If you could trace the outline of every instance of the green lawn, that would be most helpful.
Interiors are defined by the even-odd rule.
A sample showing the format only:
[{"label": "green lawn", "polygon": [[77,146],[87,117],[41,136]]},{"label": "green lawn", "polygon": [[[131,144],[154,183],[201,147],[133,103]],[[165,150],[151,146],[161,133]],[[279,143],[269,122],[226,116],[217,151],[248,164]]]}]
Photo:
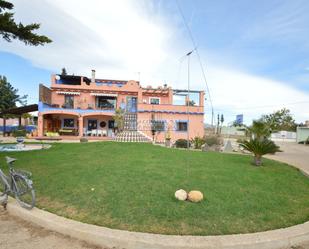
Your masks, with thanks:
[{"label": "green lawn", "polygon": [[[112,142],[97,143],[53,144],[52,148],[43,151],[0,153],[0,164],[3,169],[5,154],[17,158],[16,167],[32,171],[37,195],[37,206],[62,216],[88,223],[126,230],[168,234],[212,235],[255,232],[289,226],[309,220],[309,180],[297,170],[285,164],[265,159],[263,167],[255,167],[251,165],[252,158],[248,156],[167,149],[149,144],[120,143]],[[196,204],[174,200],[174,191],[180,188],[190,190],[197,189],[204,193],[205,201]]]}]

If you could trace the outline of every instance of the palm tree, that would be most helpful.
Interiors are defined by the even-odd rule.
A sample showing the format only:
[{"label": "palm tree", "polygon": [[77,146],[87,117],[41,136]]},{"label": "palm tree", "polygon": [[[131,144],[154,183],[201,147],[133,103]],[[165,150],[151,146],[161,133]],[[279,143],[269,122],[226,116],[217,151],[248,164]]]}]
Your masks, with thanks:
[{"label": "palm tree", "polygon": [[115,110],[115,116],[113,116],[113,118],[116,124],[118,132],[119,132],[123,131],[124,127],[124,110],[119,108]]},{"label": "palm tree", "polygon": [[269,138],[271,134],[271,130],[269,126],[264,122],[260,120],[254,120],[251,126],[247,127],[246,126],[245,134],[246,132],[246,136],[250,137],[250,139],[255,139],[262,140],[267,139]]},{"label": "palm tree", "polygon": [[260,166],[262,163],[262,156],[266,154],[273,154],[277,152],[281,152],[281,151],[277,145],[272,141],[267,139],[263,139],[253,138],[248,141],[244,141],[239,145],[241,146],[245,149],[254,154],[254,163],[256,166]]}]

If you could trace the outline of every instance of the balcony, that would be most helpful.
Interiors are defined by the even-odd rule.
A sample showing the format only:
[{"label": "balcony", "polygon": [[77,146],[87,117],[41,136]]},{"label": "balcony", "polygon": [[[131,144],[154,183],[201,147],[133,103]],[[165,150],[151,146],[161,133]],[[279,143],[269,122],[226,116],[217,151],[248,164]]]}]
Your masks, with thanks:
[{"label": "balcony", "polygon": [[178,114],[187,114],[187,112],[190,114],[203,115],[204,113],[204,107],[202,106],[189,106],[181,105],[161,104],[157,105],[145,104],[138,104],[138,112],[150,112],[159,113]]},{"label": "balcony", "polygon": [[40,112],[57,112],[61,113],[70,112],[74,112],[79,114],[92,113],[105,113],[114,114],[115,112],[115,108],[101,107],[97,107],[89,105],[88,104],[88,108],[83,108],[83,109],[79,107],[65,104],[61,106],[57,104],[54,104],[50,105],[40,102],[39,101],[38,110]]}]

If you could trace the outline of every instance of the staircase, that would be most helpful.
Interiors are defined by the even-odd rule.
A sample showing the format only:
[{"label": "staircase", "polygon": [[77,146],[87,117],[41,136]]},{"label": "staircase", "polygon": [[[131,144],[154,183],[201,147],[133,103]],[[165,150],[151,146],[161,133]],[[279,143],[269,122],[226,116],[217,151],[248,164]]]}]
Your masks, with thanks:
[{"label": "staircase", "polygon": [[135,113],[125,113],[124,116],[124,131],[136,131],[137,129],[137,114]]},{"label": "staircase", "polygon": [[118,133],[116,137],[115,136],[115,141],[120,142],[151,142],[151,140],[140,132],[138,131],[123,131],[119,133]]},{"label": "staircase", "polygon": [[151,142],[151,139],[145,135],[141,132],[137,131],[137,114],[135,113],[125,113],[124,116],[124,130],[116,135],[115,140],[115,141],[120,142]]}]

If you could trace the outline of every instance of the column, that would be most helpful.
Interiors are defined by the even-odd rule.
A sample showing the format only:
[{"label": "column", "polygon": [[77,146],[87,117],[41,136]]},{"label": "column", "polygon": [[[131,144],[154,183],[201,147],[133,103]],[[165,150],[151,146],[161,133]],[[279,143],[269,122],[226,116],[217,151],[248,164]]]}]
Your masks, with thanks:
[{"label": "column", "polygon": [[3,116],[3,138],[5,136],[6,130],[6,118],[7,117]]},{"label": "column", "polygon": [[43,116],[42,114],[39,114],[38,119],[37,125],[38,129],[37,127],[38,131],[38,136],[41,137],[45,134],[42,133],[44,133],[43,131],[44,127],[44,123]]},{"label": "column", "polygon": [[21,128],[22,124],[22,116],[20,114],[18,118],[19,122],[19,130]]},{"label": "column", "polygon": [[202,90],[199,94],[199,106],[204,106],[204,102],[205,94]]},{"label": "column", "polygon": [[78,133],[79,137],[82,137],[83,135],[83,118],[81,115],[78,119],[79,132]]}]

